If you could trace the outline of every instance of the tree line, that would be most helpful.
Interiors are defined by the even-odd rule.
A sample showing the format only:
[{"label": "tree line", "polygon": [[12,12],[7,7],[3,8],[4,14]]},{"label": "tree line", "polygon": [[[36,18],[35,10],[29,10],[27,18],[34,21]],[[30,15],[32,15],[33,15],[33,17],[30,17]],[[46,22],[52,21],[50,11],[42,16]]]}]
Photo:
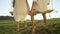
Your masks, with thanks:
[{"label": "tree line", "polygon": [[9,16],[0,16],[0,20],[14,20],[14,18]]}]

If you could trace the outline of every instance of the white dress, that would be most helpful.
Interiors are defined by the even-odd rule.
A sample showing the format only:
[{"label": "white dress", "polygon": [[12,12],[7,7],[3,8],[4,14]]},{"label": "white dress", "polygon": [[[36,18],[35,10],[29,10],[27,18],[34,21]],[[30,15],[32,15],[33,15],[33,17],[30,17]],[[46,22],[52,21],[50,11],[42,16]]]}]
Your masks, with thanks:
[{"label": "white dress", "polygon": [[15,21],[22,21],[27,20],[25,18],[28,12],[27,9],[28,9],[26,4],[26,0],[15,0],[15,5],[13,13],[13,18],[14,16]]},{"label": "white dress", "polygon": [[43,13],[48,9],[47,5],[48,7],[48,3],[50,3],[50,0],[35,0],[33,1],[37,3],[36,8],[35,6],[36,11],[38,11],[42,13]]}]

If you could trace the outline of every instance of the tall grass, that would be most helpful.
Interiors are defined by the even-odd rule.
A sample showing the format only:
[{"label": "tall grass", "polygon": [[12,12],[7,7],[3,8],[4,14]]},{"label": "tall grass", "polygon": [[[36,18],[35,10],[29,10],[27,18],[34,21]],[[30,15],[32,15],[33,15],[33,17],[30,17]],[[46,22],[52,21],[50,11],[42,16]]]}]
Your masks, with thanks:
[{"label": "tall grass", "polygon": [[[21,32],[17,32],[16,29],[16,25],[15,21],[11,20],[0,20],[0,34],[32,34],[31,31],[32,27],[31,29],[32,24],[31,21],[28,20],[27,22],[28,24],[28,26],[25,30],[24,27],[24,23],[20,23],[21,30],[19,31]],[[35,34],[60,34],[60,18],[55,18],[57,19],[51,19],[47,20],[47,28],[45,30],[44,28],[43,24],[44,26],[43,20],[35,20],[36,31]]]}]

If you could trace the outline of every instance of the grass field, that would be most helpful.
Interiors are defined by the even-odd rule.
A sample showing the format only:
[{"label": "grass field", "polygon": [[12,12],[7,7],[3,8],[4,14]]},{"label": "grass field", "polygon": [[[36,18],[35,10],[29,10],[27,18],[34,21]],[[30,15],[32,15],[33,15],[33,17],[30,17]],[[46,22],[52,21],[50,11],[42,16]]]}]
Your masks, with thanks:
[{"label": "grass field", "polygon": [[[24,27],[24,23],[20,23],[21,30],[19,31],[21,32],[17,32],[16,29],[16,23],[12,20],[0,20],[0,34],[32,34],[31,31],[31,25],[32,27],[31,21],[27,21],[28,25],[28,26],[25,30]],[[51,19],[47,20],[47,28],[45,30],[43,26],[44,25],[43,20],[35,20],[36,32],[33,34],[60,34],[60,18],[54,18],[56,19]]]}]

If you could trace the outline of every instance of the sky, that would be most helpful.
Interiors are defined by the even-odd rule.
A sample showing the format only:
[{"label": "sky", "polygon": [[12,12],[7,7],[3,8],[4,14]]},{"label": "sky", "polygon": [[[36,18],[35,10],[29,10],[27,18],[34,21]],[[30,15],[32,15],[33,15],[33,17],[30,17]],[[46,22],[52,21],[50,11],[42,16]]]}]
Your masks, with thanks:
[{"label": "sky", "polygon": [[[11,14],[9,12],[13,10],[12,5],[12,1],[14,0],[0,0],[0,16],[11,16]],[[53,7],[54,11],[48,14],[49,13],[46,14],[47,18],[47,19],[54,18],[60,18],[60,10],[59,12],[60,8],[60,3],[59,5],[60,1],[60,0],[52,0],[53,4]],[[43,19],[43,18],[42,14],[38,14],[33,17],[38,20]],[[33,0],[28,0],[28,2],[31,10],[31,8]],[[52,9],[52,3],[50,1],[50,5],[47,7],[50,9]],[[30,19],[30,16],[28,15],[27,14],[26,19]],[[51,17],[49,17],[50,14]]]}]

